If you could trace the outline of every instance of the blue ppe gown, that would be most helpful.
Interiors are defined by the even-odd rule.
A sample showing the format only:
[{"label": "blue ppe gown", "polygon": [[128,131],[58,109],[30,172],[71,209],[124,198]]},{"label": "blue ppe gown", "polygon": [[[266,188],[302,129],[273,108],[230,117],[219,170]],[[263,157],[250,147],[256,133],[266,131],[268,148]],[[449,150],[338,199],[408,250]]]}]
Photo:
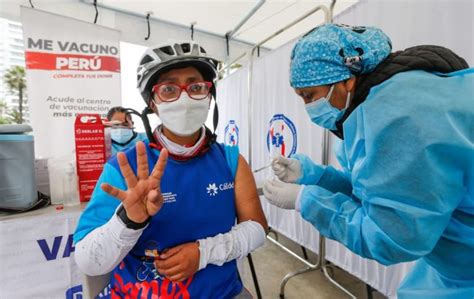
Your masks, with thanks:
[{"label": "blue ppe gown", "polygon": [[301,213],[303,218],[311,223],[326,237],[338,241],[358,255],[375,260],[385,265],[418,260],[399,288],[398,298],[474,298],[474,68],[447,74],[435,74],[422,71],[403,72],[372,88],[367,98],[344,122],[344,139],[338,159],[343,168],[342,172],[330,166],[315,165],[308,157],[299,154],[294,157],[301,161],[303,174],[297,182],[305,185],[301,195]]}]

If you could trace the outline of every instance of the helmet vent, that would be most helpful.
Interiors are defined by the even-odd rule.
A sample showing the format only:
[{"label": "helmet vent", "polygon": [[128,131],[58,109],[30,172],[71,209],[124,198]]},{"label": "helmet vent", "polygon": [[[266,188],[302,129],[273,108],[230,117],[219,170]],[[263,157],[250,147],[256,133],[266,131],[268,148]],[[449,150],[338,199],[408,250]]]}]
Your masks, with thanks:
[{"label": "helmet vent", "polygon": [[190,44],[188,43],[183,43],[185,44],[181,44],[181,47],[183,51],[183,53],[190,53],[191,49]]},{"label": "helmet vent", "polygon": [[153,61],[153,58],[148,55],[145,55],[142,60],[141,59],[140,65],[142,65],[151,61]]},{"label": "helmet vent", "polygon": [[201,53],[206,53],[205,49],[201,47],[200,48]]},{"label": "helmet vent", "polygon": [[170,46],[164,46],[166,47],[161,47],[159,50],[167,54],[168,55],[174,55],[174,51],[172,47]]}]

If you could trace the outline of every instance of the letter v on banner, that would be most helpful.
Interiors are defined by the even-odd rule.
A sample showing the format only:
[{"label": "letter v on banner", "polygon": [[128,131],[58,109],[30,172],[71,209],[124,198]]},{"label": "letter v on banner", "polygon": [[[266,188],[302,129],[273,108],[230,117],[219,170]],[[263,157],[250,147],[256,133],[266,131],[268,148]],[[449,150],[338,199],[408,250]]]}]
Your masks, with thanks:
[{"label": "letter v on banner", "polygon": [[55,237],[51,248],[50,249],[49,245],[45,239],[43,239],[37,240],[38,244],[42,251],[47,261],[55,260],[57,258],[62,239],[62,236],[58,236],[56,237]]},{"label": "letter v on banner", "polygon": [[[47,261],[57,260],[59,256],[58,256],[61,245],[62,244],[63,236],[56,236],[51,244],[45,239],[36,240],[43,254]],[[70,234],[67,239],[62,257],[65,258],[69,257],[75,248],[73,244],[73,236],[74,235]]]}]

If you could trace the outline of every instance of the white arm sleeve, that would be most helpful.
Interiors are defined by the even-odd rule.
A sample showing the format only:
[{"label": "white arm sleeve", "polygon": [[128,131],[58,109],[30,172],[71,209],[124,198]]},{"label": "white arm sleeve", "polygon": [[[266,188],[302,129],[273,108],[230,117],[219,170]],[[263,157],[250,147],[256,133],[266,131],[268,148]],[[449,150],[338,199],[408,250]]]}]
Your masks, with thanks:
[{"label": "white arm sleeve", "polygon": [[208,264],[212,264],[220,266],[227,262],[237,258],[245,257],[251,252],[264,244],[266,233],[260,223],[251,220],[235,225],[232,230],[224,234],[219,234],[213,237],[198,240],[200,253],[199,270],[205,268]]},{"label": "white arm sleeve", "polygon": [[87,235],[75,245],[75,250],[74,254],[76,263],[81,271],[85,274],[91,276],[95,276],[105,274],[111,272],[123,259],[134,246],[146,227],[138,230],[127,228],[118,216],[114,213],[113,217],[106,223],[102,226],[95,229]]}]

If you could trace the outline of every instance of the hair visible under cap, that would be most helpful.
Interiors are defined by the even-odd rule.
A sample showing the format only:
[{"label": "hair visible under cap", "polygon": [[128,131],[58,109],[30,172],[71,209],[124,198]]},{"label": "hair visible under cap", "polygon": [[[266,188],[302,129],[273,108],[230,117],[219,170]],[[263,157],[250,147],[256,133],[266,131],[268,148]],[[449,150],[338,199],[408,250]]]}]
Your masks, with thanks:
[{"label": "hair visible under cap", "polygon": [[127,119],[129,116],[131,119],[131,115],[124,107],[120,106],[115,106],[110,109],[107,114],[107,120],[111,120],[115,113],[124,113]]}]

